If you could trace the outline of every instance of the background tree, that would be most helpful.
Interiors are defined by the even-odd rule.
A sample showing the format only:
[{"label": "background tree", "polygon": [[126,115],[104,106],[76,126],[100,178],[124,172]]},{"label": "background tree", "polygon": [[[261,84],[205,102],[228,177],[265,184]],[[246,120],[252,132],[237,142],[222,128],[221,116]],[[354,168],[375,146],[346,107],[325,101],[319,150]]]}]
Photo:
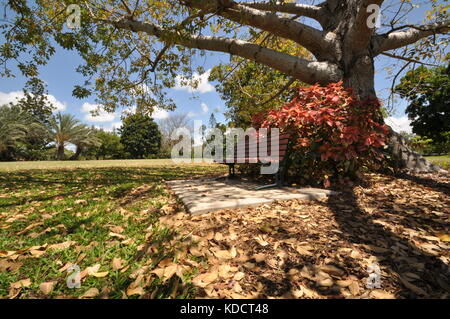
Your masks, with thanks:
[{"label": "background tree", "polygon": [[33,159],[33,151],[42,145],[42,149],[48,142],[46,128],[31,114],[18,105],[9,104],[11,105],[4,105],[0,107],[0,159],[5,160],[28,159]]},{"label": "background tree", "polygon": [[76,150],[74,154],[70,158],[70,160],[78,160],[81,154],[82,155],[87,148],[92,147],[98,147],[102,144],[100,140],[97,136],[94,128],[90,128],[84,125],[80,129],[79,133],[74,136],[74,137],[69,141],[76,146]]},{"label": "background tree", "polygon": [[[250,127],[252,120],[252,116],[261,112],[275,108],[288,102],[292,95],[291,87],[299,87],[302,83],[292,78],[288,75],[278,71],[265,65],[241,58],[237,56],[233,56],[230,63],[219,65],[213,68],[210,77],[211,81],[217,80],[218,84],[214,86],[222,99],[226,101],[227,109],[225,116],[231,121],[230,125],[237,127]],[[309,53],[302,47],[295,42],[274,36],[266,32],[252,32],[247,40],[256,43],[296,56],[308,57]]]},{"label": "background tree", "polygon": [[85,125],[81,124],[73,115],[57,113],[57,114],[51,117],[48,124],[49,130],[55,144],[56,148],[56,158],[60,160],[64,159],[65,155],[65,147],[68,142],[72,142],[79,141],[80,136],[84,134],[85,130]]},{"label": "background tree", "polygon": [[211,113],[209,120],[209,128],[212,128],[213,129],[217,127],[218,123],[214,114],[215,113]]},{"label": "background tree", "polygon": [[[173,110],[173,102],[168,98],[165,88],[174,86],[177,75],[191,76],[193,71],[190,67],[191,49],[207,50],[231,54],[270,67],[297,80],[310,84],[326,84],[341,81],[361,99],[375,97],[374,78],[375,73],[374,60],[379,54],[409,62],[418,61],[415,56],[417,52],[423,53],[422,58],[434,54],[439,60],[438,49],[445,50],[449,38],[438,36],[449,32],[450,24],[446,6],[435,0],[427,22],[420,25],[407,24],[408,12],[414,8],[414,1],[352,0],[327,0],[318,4],[300,4],[289,2],[253,2],[226,0],[200,0],[128,1],[38,0],[29,3],[21,0],[8,0],[8,10],[15,13],[11,19],[6,19],[2,26],[5,41],[0,50],[2,59],[16,61],[22,52],[31,57],[31,63],[20,63],[21,73],[31,77],[38,77],[36,65],[44,64],[54,52],[53,40],[66,49],[76,49],[87,63],[77,69],[89,80],[74,89],[74,95],[81,98],[96,93],[100,104],[108,111],[113,111],[119,105],[146,108],[151,112],[157,104]],[[249,30],[256,30],[297,43],[310,52],[310,58],[290,54],[250,41],[241,40]],[[425,161],[419,161],[401,142],[398,135],[393,135],[391,141],[394,151],[407,164],[417,169],[432,169]],[[68,18],[67,6],[73,3],[80,5],[82,22],[77,32],[65,32],[63,28]],[[389,7],[389,18],[377,31],[372,4]],[[426,43],[417,50],[408,48],[400,52],[394,52],[422,40]],[[314,19],[316,24],[305,22],[304,18]],[[2,73],[10,76],[11,70],[7,67]],[[214,36],[209,35],[209,30],[213,30]],[[158,76],[149,76],[155,71]]]},{"label": "background tree", "polygon": [[161,157],[170,157],[171,150],[176,141],[171,140],[171,137],[174,131],[179,128],[186,128],[192,131],[193,127],[191,121],[186,113],[178,113],[174,114],[170,114],[167,118],[158,121],[158,126],[161,133]]},{"label": "background tree", "polygon": [[123,119],[123,125],[119,130],[120,140],[124,147],[124,151],[130,154],[131,158],[137,158],[141,159],[158,154],[161,146],[161,134],[158,128],[158,126],[150,116],[140,113],[136,113]]},{"label": "background tree", "polygon": [[450,64],[446,67],[429,68],[421,66],[414,70],[409,71],[401,80],[399,85],[396,86],[395,91],[403,98],[407,99],[410,102],[405,111],[410,119],[413,132],[421,136],[430,138],[437,143],[446,143],[446,138],[445,133],[450,132]]},{"label": "background tree", "polygon": [[27,130],[26,123],[22,122],[20,118],[20,114],[21,110],[16,106],[10,106],[4,105],[0,107],[0,152],[2,160],[12,160],[14,151],[17,147],[19,141],[24,141],[26,134]]},{"label": "background tree", "polygon": [[103,130],[99,130],[95,133],[97,138],[100,142],[100,145],[92,147],[92,146],[88,147],[86,153],[93,157],[97,159],[117,159],[124,158],[124,147],[120,140],[120,136],[113,132],[108,132]]},{"label": "background tree", "polygon": [[[55,106],[51,102],[48,97],[47,91],[44,83],[38,78],[33,77],[27,81],[23,89],[24,96],[15,103],[22,108],[21,109],[33,115],[34,118],[41,123],[46,124],[52,115],[52,112],[56,110]],[[32,68],[31,66],[28,67]]]}]

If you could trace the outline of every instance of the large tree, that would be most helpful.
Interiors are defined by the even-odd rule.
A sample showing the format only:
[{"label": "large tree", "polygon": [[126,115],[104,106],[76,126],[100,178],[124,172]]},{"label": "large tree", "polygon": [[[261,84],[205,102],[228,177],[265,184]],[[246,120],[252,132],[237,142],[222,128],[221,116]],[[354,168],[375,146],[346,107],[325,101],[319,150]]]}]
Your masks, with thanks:
[{"label": "large tree", "polygon": [[11,160],[24,159],[31,160],[36,159],[36,153],[40,153],[44,151],[49,141],[49,137],[47,133],[47,128],[32,114],[25,110],[20,106],[16,104],[6,105],[0,106],[0,160]]},{"label": "large tree", "polygon": [[410,102],[405,111],[410,119],[413,132],[421,136],[425,136],[431,138],[438,143],[446,142],[445,132],[450,132],[450,64],[446,67],[428,68],[422,65],[416,69],[409,72],[401,79],[400,84],[396,86],[395,91]]},{"label": "large tree", "polygon": [[48,124],[49,133],[52,137],[56,147],[56,159],[60,160],[64,160],[65,151],[65,147],[69,142],[74,144],[81,140],[79,139],[84,136],[86,131],[86,126],[78,121],[73,115],[67,114],[58,113],[51,117]]},{"label": "large tree", "polygon": [[101,141],[97,136],[96,131],[94,127],[91,128],[82,124],[80,131],[74,136],[70,142],[76,146],[76,150],[74,154],[70,158],[70,160],[78,160],[81,154],[82,154],[90,147],[100,147]]},{"label": "large tree", "polygon": [[128,153],[133,158],[140,158],[138,159],[146,158],[159,153],[161,145],[161,134],[158,128],[158,126],[150,116],[141,113],[137,113],[128,116],[123,119],[123,126],[119,129],[120,141],[124,147],[124,151]]},{"label": "large tree", "polygon": [[172,113],[167,117],[158,121],[158,126],[161,133],[161,154],[164,156],[170,156],[172,148],[176,143],[176,141],[172,139],[172,134],[179,128],[186,128],[191,131],[193,130],[193,126],[192,122],[187,113]]},{"label": "large tree", "polygon": [[[210,76],[210,80],[217,80],[216,89],[225,102],[227,107],[225,115],[230,121],[230,125],[244,128],[250,126],[254,115],[280,106],[286,104],[293,96],[291,88],[302,85],[302,83],[286,74],[262,64],[236,56],[233,56],[229,63],[223,63],[213,68]],[[274,36],[266,32],[252,33],[249,35],[248,40],[278,51],[297,56],[310,57],[307,51],[295,42]]]},{"label": "large tree", "polygon": [[[317,83],[324,84],[341,81],[361,98],[375,97],[374,80],[374,58],[382,54],[399,57],[392,51],[415,43],[424,39],[448,33],[450,24],[445,6],[434,0],[435,10],[431,13],[429,22],[422,25],[398,24],[402,19],[404,7],[411,5],[413,1],[353,0],[326,0],[318,4],[300,4],[284,1],[253,2],[226,0],[167,0],[163,1],[135,0],[71,1],[51,0],[35,0],[35,6],[24,0],[8,0],[9,8],[16,13],[9,23],[3,25],[6,42],[0,51],[4,59],[17,59],[20,54],[31,49],[34,60],[43,63],[54,53],[52,38],[64,48],[78,50],[87,64],[77,69],[89,79],[73,91],[76,96],[84,97],[95,91],[104,108],[111,111],[118,105],[135,105],[152,108],[162,101],[169,109],[174,107],[166,98],[164,88],[174,86],[178,75],[192,73],[189,62],[193,49],[221,52],[241,57],[275,69],[297,80],[311,84]],[[311,58],[289,54],[254,42],[241,40],[243,33],[250,29],[269,33],[274,36],[293,41],[309,51]],[[376,32],[373,21],[373,5],[388,6],[393,13],[387,29]],[[392,143],[396,142],[394,150],[410,167],[429,168],[428,164],[414,156],[394,135]],[[78,32],[68,32],[63,28],[68,18],[66,12],[67,6],[74,3],[80,6],[81,17]],[[21,71],[36,77],[36,64],[21,63]],[[69,16],[70,24],[77,26],[76,10]],[[416,61],[412,56],[399,56],[403,60]],[[313,19],[314,23],[304,22],[304,18]],[[391,8],[398,2],[398,9]]]}]

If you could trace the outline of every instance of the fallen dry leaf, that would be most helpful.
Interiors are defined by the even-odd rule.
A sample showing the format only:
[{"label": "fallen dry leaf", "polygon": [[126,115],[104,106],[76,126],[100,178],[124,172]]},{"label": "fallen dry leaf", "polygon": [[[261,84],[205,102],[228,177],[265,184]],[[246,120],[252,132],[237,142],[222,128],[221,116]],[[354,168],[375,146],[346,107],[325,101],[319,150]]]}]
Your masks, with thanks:
[{"label": "fallen dry leaf", "polygon": [[99,290],[96,288],[91,288],[87,290],[81,297],[82,298],[92,298],[97,296],[98,294],[99,296]]},{"label": "fallen dry leaf", "polygon": [[123,267],[124,260],[119,258],[113,258],[112,265],[113,270],[119,270],[123,268],[124,266]]},{"label": "fallen dry leaf", "polygon": [[419,295],[426,296],[427,296],[427,294],[424,290],[408,281],[407,279],[401,276],[399,276],[399,279],[404,286],[409,289],[415,293]]},{"label": "fallen dry leaf", "polygon": [[450,242],[450,234],[446,234],[442,233],[441,234],[437,234],[437,236],[441,241],[446,242]]},{"label": "fallen dry leaf", "polygon": [[62,243],[49,245],[47,249],[52,250],[64,250],[77,243],[74,241],[67,241]]},{"label": "fallen dry leaf", "polygon": [[94,277],[101,278],[105,277],[110,273],[107,271],[103,272],[95,272],[88,274]]},{"label": "fallen dry leaf", "polygon": [[112,233],[120,234],[124,232],[124,231],[123,227],[119,226],[110,226],[109,228]]},{"label": "fallen dry leaf", "polygon": [[203,288],[210,284],[216,280],[217,280],[219,276],[217,270],[214,270],[209,272],[201,274],[192,279],[192,283],[196,286]]},{"label": "fallen dry leaf", "polygon": [[394,295],[390,293],[380,289],[375,289],[377,290],[373,290],[370,292],[370,296],[376,299],[395,299],[395,295]]},{"label": "fallen dry leaf", "polygon": [[30,286],[31,284],[31,279],[29,278],[21,280],[20,280],[14,283],[12,283],[11,282],[10,287],[15,289],[22,288],[26,288]]},{"label": "fallen dry leaf", "polygon": [[50,294],[53,290],[56,283],[56,281],[53,281],[49,282],[45,282],[41,283],[39,287],[42,293],[46,295]]},{"label": "fallen dry leaf", "polygon": [[259,235],[261,236],[255,236],[254,238],[260,245],[264,247],[270,244],[266,240],[267,236],[263,235]]},{"label": "fallen dry leaf", "polygon": [[351,294],[355,296],[359,294],[360,290],[360,289],[359,285],[357,281],[352,281],[350,285],[348,287],[351,293]]},{"label": "fallen dry leaf", "polygon": [[125,236],[118,233],[112,232],[111,233],[110,231],[109,236],[114,237],[121,239],[125,239],[126,238]]},{"label": "fallen dry leaf", "polygon": [[143,295],[145,294],[145,290],[141,287],[137,287],[133,288],[128,288],[127,290],[127,294],[128,296],[137,295]]}]

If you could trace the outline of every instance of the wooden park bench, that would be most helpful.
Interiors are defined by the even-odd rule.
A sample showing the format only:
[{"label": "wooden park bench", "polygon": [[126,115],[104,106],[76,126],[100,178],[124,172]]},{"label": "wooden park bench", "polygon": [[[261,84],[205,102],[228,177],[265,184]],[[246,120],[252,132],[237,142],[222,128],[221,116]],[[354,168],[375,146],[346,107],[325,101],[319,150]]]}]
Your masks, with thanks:
[{"label": "wooden park bench", "polygon": [[[273,187],[283,187],[284,179],[286,172],[286,168],[287,156],[289,148],[290,134],[279,134],[279,155],[277,159],[271,156],[272,152],[271,145],[272,138],[270,136],[265,139],[261,139],[258,131],[257,130],[256,139],[256,143],[245,135],[240,138],[237,143],[234,144],[234,158],[230,159],[225,158],[222,162],[215,161],[215,162],[229,166],[229,177],[235,177],[235,165],[244,164],[248,164],[269,165],[276,161],[279,163],[279,168],[275,174],[275,184],[265,185],[256,189],[263,189]],[[260,157],[260,149],[263,145],[265,142],[267,146],[267,153],[269,156],[265,157]],[[245,146],[238,149],[237,148],[240,143],[244,143]]]}]

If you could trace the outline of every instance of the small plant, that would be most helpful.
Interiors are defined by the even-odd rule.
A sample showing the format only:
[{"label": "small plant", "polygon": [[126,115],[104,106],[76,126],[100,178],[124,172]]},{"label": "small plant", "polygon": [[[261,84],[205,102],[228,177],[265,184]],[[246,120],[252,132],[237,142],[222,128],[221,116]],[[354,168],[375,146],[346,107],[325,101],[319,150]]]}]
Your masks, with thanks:
[{"label": "small plant", "polygon": [[299,88],[295,98],[289,103],[279,109],[270,111],[264,117],[260,114],[254,117],[254,126],[259,127],[278,127],[283,132],[289,132],[294,138],[294,158],[293,165],[300,170],[302,175],[323,183],[326,187],[330,186],[332,180],[347,182],[357,177],[364,167],[378,167],[383,159],[382,151],[385,145],[385,138],[388,132],[388,127],[382,123],[382,115],[380,109],[380,104],[377,98],[363,101],[356,98],[351,89],[347,89],[342,86],[342,81],[324,86],[316,85],[305,88]]}]

